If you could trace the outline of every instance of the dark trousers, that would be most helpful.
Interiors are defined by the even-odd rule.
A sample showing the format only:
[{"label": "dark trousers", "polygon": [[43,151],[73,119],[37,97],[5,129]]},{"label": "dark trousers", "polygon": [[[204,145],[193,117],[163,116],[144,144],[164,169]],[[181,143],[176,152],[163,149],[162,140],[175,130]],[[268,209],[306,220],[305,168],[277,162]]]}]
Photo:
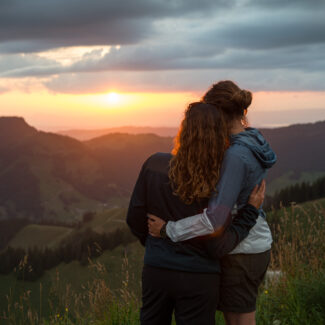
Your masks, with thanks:
[{"label": "dark trousers", "polygon": [[216,273],[194,273],[153,267],[145,265],[143,269],[142,278],[142,305],[140,317],[142,325],[167,325],[171,324],[173,310],[175,313],[175,317],[177,325],[215,325],[215,314],[219,299],[219,286],[220,276]]}]

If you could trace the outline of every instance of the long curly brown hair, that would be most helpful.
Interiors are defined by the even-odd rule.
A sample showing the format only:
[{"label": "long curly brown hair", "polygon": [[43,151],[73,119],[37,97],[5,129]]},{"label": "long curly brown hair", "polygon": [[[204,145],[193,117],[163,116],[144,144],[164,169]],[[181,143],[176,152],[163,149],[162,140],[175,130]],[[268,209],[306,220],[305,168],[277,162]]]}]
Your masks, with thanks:
[{"label": "long curly brown hair", "polygon": [[210,197],[216,187],[220,175],[220,171],[224,153],[228,146],[228,132],[226,123],[222,112],[214,106],[200,102],[190,103],[186,110],[184,118],[175,141],[175,145],[172,152],[173,156],[170,162],[169,175],[174,194],[178,196],[185,204],[190,204],[201,199]]}]

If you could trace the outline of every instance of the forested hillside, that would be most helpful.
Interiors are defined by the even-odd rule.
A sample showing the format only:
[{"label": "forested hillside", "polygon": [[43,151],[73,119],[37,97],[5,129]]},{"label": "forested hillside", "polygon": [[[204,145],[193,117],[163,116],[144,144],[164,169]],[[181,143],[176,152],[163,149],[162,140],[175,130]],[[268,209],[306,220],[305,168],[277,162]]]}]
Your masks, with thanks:
[{"label": "forested hillside", "polygon": [[[0,117],[0,218],[24,217],[34,220],[53,220],[71,222],[79,221],[87,211],[95,211],[116,206],[126,206],[128,199],[142,164],[152,153],[170,151],[173,146],[173,138],[160,136],[153,134],[131,134],[113,133],[82,142],[67,136],[39,131],[27,124],[21,117]],[[321,147],[325,140],[325,121],[313,124],[297,125],[282,128],[261,130],[278,156],[278,162],[269,172],[267,179],[269,193],[273,194],[283,188],[298,182],[311,181],[325,174],[325,154]]]}]

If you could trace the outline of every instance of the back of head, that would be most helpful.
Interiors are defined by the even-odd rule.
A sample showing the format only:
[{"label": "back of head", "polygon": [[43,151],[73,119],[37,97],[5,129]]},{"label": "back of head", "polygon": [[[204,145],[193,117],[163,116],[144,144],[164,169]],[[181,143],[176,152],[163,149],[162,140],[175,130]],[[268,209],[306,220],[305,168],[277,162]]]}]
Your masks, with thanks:
[{"label": "back of head", "polygon": [[240,88],[233,82],[229,80],[221,81],[217,83],[212,85],[211,87],[202,98],[203,102],[213,105],[220,109],[225,115],[228,121],[236,119],[243,118],[245,114],[245,110],[247,110],[250,105],[252,101],[252,93],[249,91]]},{"label": "back of head", "polygon": [[183,120],[176,140],[170,165],[169,176],[175,194],[179,196],[181,200],[188,204],[200,199],[209,197],[215,188],[219,178],[222,160],[228,144],[228,134],[224,116],[216,107],[202,102],[198,102],[190,104],[185,112],[185,116]]}]

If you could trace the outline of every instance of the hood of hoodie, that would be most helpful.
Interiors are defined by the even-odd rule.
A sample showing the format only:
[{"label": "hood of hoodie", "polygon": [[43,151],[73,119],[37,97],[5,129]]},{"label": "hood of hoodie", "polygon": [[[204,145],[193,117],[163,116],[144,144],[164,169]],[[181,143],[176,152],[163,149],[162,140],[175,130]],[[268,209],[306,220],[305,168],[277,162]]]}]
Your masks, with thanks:
[{"label": "hood of hoodie", "polygon": [[231,144],[238,144],[243,145],[249,148],[257,159],[261,164],[265,168],[271,168],[275,163],[277,159],[276,155],[268,143],[263,136],[257,129],[253,128],[246,128],[245,131],[239,133],[234,135],[231,135],[230,140]]}]

